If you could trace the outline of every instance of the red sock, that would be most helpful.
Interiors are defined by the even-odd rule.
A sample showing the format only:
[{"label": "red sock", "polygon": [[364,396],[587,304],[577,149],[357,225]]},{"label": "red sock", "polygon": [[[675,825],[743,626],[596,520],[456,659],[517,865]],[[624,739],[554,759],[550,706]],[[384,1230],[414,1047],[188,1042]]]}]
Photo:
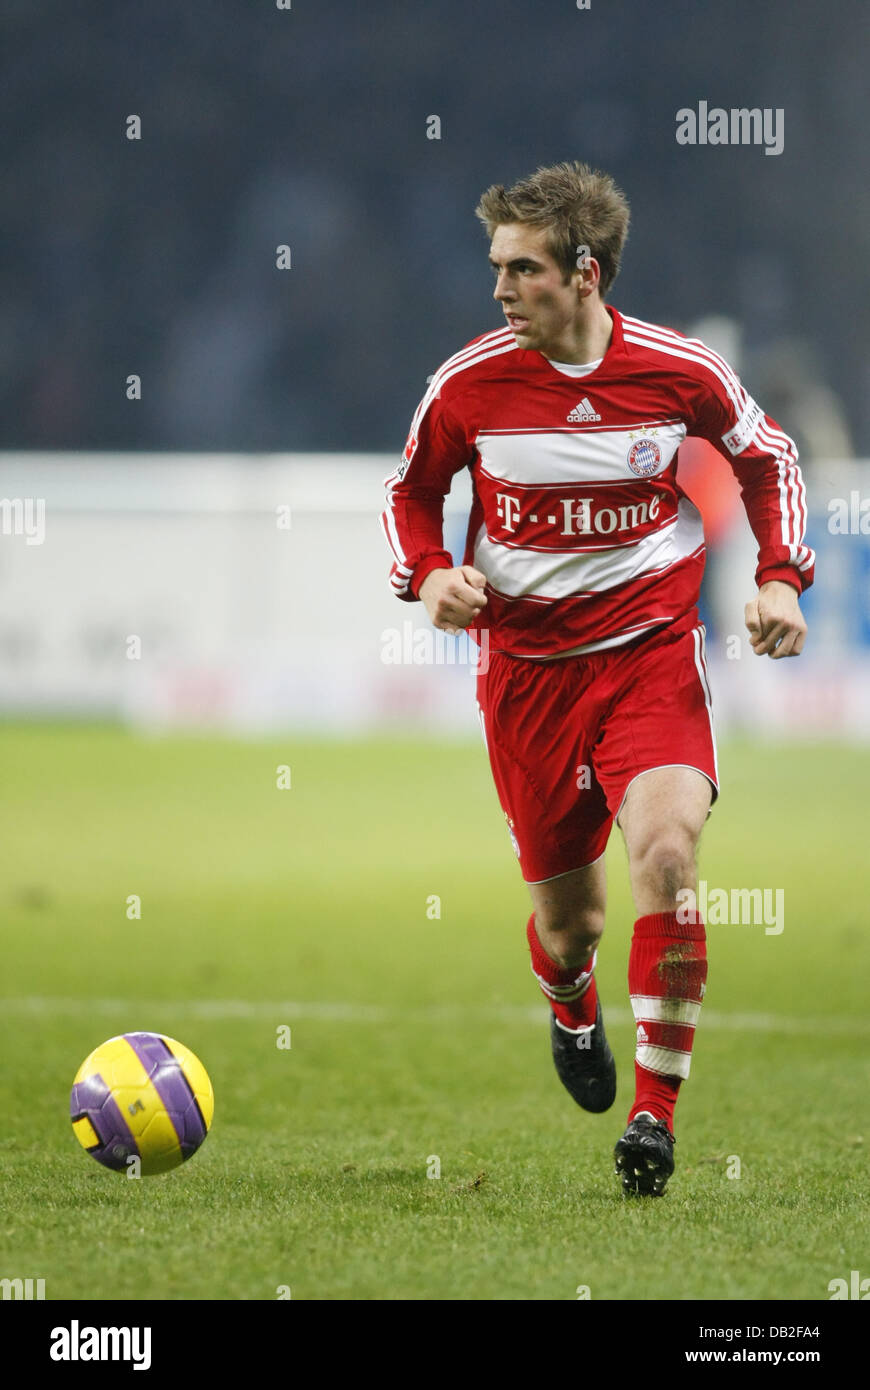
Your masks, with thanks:
[{"label": "red sock", "polygon": [[558,1021],[567,1029],[574,1030],[595,1024],[597,1003],[597,991],[593,973],[596,957],[595,951],[587,963],[581,966],[564,968],[558,965],[544,952],[538,937],[533,912],[527,924],[527,937],[531,953],[532,970]]},{"label": "red sock", "polygon": [[690,914],[690,921],[682,922],[675,911],[642,916],[635,923],[628,968],[629,993],[637,1027],[636,1074],[636,1100],[629,1114],[629,1123],[642,1110],[666,1122],[673,1133],[673,1113],[681,1083],[689,1074],[693,1038],[707,975],[705,927],[697,913]]}]

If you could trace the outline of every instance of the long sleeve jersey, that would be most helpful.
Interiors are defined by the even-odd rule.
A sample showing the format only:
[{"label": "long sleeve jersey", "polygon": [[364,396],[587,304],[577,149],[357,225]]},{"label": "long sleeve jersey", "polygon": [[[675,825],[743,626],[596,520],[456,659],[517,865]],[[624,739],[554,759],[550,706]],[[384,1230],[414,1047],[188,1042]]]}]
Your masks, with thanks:
[{"label": "long sleeve jersey", "polygon": [[611,341],[598,367],[582,377],[569,376],[537,351],[520,349],[509,328],[478,336],[439,367],[414,415],[401,463],[385,483],[387,496],[381,522],[394,558],[389,582],[400,599],[415,600],[425,577],[435,568],[454,565],[443,539],[443,503],[455,474],[469,468],[473,494],[464,559],[486,575],[488,602],[473,627],[489,629],[490,647],[518,656],[543,657],[614,646],[681,617],[697,603],[704,563],[704,538],[700,514],[676,483],[676,452],[687,434],[708,439],[731,463],[759,549],[755,581],[785,580],[800,593],[812,583],[814,554],[804,543],[807,504],[794,443],[751,397],[727,362],[699,341],[608,309],[614,325]]}]

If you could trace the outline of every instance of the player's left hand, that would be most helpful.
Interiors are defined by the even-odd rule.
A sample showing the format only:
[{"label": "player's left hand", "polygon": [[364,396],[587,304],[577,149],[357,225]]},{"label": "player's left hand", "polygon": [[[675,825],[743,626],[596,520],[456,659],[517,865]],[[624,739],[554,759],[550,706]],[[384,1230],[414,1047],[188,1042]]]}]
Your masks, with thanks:
[{"label": "player's left hand", "polygon": [[797,590],[790,584],[778,581],[769,581],[760,587],[757,598],[745,605],[745,622],[750,635],[750,643],[756,655],[768,655],[774,659],[800,655],[808,628],[799,607]]}]

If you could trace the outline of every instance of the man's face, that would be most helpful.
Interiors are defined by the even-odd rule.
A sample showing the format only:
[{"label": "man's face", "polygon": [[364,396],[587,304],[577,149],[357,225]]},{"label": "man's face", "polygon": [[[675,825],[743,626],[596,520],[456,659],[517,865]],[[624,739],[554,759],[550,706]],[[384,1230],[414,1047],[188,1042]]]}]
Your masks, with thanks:
[{"label": "man's face", "polygon": [[562,270],[546,247],[547,230],[520,223],[508,223],[496,228],[490,247],[490,263],[497,278],[493,297],[501,303],[520,348],[537,350],[557,360],[561,344],[569,340],[583,303],[578,291],[578,276],[572,275],[568,283],[564,283]]}]

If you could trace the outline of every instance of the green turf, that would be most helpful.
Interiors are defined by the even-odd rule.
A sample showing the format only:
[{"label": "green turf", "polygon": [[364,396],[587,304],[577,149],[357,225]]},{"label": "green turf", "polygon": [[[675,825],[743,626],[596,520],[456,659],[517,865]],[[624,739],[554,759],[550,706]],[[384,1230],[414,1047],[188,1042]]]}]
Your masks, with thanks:
[{"label": "green turf", "polygon": [[[0,1176],[0,1277],[44,1278],[50,1298],[272,1299],[286,1285],[295,1299],[573,1299],[584,1284],[594,1299],[829,1298],[828,1282],[856,1268],[870,1276],[866,1179],[870,948],[865,927],[870,871],[863,830],[870,752],[832,746],[726,747],[722,753],[723,795],[702,839],[701,872],[711,885],[785,888],[786,928],[778,937],[757,926],[710,927],[710,980],[691,1074],[677,1111],[677,1174],[662,1201],[623,1201],[609,1158],[631,1099],[633,1037],[624,982],[632,918],[622,844],[611,841],[609,922],[597,972],[622,1083],[609,1115],[584,1116],[559,1087],[549,1055],[545,1012],[529,974],[525,941],[526,899],[480,747],[403,741],[323,742],[139,738],[115,729],[0,726],[0,814],[3,826]],[[215,1125],[201,1152],[178,1172],[138,1182],[104,1171],[78,1148],[66,1116],[69,1086],[81,1058],[108,1035],[140,1027],[172,1033],[200,1054],[215,1084]],[[291,765],[292,790],[275,788],[278,765]],[[141,922],[125,916],[130,894],[141,897]],[[279,1026],[292,1027],[292,1048],[275,1046]],[[441,897],[441,919],[426,916],[431,895]]]}]

